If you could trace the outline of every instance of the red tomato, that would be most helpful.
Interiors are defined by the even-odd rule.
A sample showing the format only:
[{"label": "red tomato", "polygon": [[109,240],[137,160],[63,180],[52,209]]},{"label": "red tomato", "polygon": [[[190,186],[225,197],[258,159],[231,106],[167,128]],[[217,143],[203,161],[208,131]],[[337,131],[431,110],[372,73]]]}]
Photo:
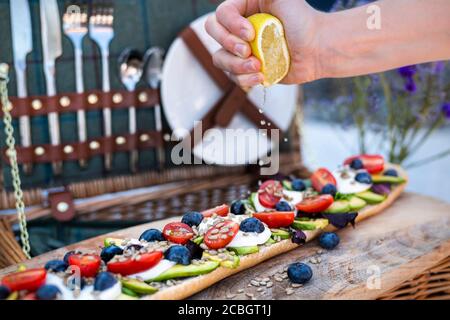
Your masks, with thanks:
[{"label": "red tomato", "polygon": [[174,222],[166,225],[163,230],[163,234],[166,239],[171,242],[179,244],[184,244],[188,242],[194,235],[194,233],[192,229],[189,225],[179,222]]},{"label": "red tomato", "polygon": [[163,253],[160,251],[153,251],[155,252],[141,254],[139,260],[137,260],[131,257],[125,261],[109,262],[107,266],[108,271],[126,276],[132,274],[138,273],[149,269],[156,265],[163,257]]},{"label": "red tomato", "polygon": [[258,192],[258,197],[259,201],[264,207],[271,208],[275,208],[276,205],[280,200],[283,195],[283,189],[282,185],[279,181],[273,180],[268,180],[261,185]]},{"label": "red tomato", "polygon": [[330,207],[334,201],[333,196],[332,196],[328,194],[323,194],[325,195],[318,195],[306,198],[302,201],[296,205],[296,209],[303,212],[310,213],[318,213],[323,211]]},{"label": "red tomato", "polygon": [[223,248],[231,242],[236,235],[239,230],[239,224],[233,221],[228,220],[224,222],[220,222],[216,224],[207,231],[204,237],[204,243],[211,249],[219,249]]},{"label": "red tomato", "polygon": [[263,222],[267,224],[269,228],[273,228],[288,227],[294,222],[295,214],[294,212],[264,212],[262,213],[254,213],[253,216],[254,217]]},{"label": "red tomato", "polygon": [[100,256],[92,254],[73,254],[69,256],[68,261],[69,265],[79,267],[80,271],[80,275],[84,277],[94,277],[98,272],[101,264],[101,260]]},{"label": "red tomato", "polygon": [[337,184],[336,180],[330,171],[324,168],[320,168],[314,172],[311,177],[312,186],[316,191],[321,192],[323,187],[328,184],[332,184],[332,185],[336,186]]},{"label": "red tomato", "polygon": [[29,293],[24,296],[23,297],[21,300],[38,300],[35,292],[30,292],[32,293]]},{"label": "red tomato", "polygon": [[19,272],[17,272],[7,275],[2,279],[1,284],[9,288],[11,292],[18,291],[22,290],[33,291],[37,290],[40,286],[44,284],[46,279],[46,270],[43,268],[36,269],[31,269]]},{"label": "red tomato", "polygon": [[359,159],[362,161],[364,169],[366,169],[369,173],[374,174],[382,172],[384,169],[384,158],[380,155],[371,155],[363,154],[365,155],[360,155],[351,157],[345,160],[344,164],[348,165],[355,159]]},{"label": "red tomato", "polygon": [[204,217],[210,217],[214,214],[216,214],[223,217],[228,215],[229,211],[229,206],[225,204],[224,204],[214,208],[206,210],[202,212],[201,212]]}]

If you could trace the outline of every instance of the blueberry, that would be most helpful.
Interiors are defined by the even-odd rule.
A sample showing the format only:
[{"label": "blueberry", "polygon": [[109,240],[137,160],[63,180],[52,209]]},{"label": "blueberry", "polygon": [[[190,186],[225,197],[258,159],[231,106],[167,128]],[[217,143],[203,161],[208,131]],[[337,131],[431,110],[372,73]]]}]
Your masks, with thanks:
[{"label": "blueberry", "polygon": [[307,264],[301,263],[294,263],[290,265],[289,266],[287,272],[288,276],[291,281],[291,282],[299,284],[304,284],[308,282],[312,277],[313,273],[312,274],[312,270]]},{"label": "blueberry", "polygon": [[336,196],[337,190],[336,186],[330,183],[327,183],[322,189],[321,194],[328,194],[333,196],[334,198],[335,194]]},{"label": "blueberry", "polygon": [[306,190],[306,185],[302,179],[294,179],[292,182],[292,189],[295,191],[302,191]]},{"label": "blueberry", "polygon": [[357,158],[357,159],[352,160],[350,164],[350,166],[352,169],[359,170],[364,168],[362,160],[361,160]]},{"label": "blueberry", "polygon": [[288,202],[284,201],[281,201],[276,204],[275,209],[278,211],[284,212],[291,211],[293,210],[291,206]]},{"label": "blueberry", "polygon": [[336,233],[330,232],[325,232],[321,234],[319,238],[319,245],[323,248],[328,250],[332,250],[333,249],[338,245],[340,241],[339,237]]},{"label": "blueberry", "polygon": [[108,272],[100,272],[96,277],[94,283],[94,290],[97,291],[103,291],[108,289],[112,287],[116,284],[118,280],[116,279],[112,273]]},{"label": "blueberry", "polygon": [[67,265],[69,262],[68,260],[71,255],[77,254],[81,254],[81,252],[76,250],[72,250],[74,251],[70,251],[65,254],[63,259],[65,263],[66,261]]},{"label": "blueberry", "polygon": [[398,172],[394,169],[389,169],[385,171],[384,174],[386,176],[398,177]]},{"label": "blueberry", "polygon": [[171,246],[168,250],[166,250],[164,255],[165,259],[184,265],[189,265],[191,261],[191,255],[189,249],[181,245],[173,245],[175,246]]},{"label": "blueberry", "polygon": [[57,286],[53,285],[42,285],[36,292],[36,296],[38,300],[56,300],[61,293],[60,289]]},{"label": "blueberry", "polygon": [[165,240],[163,235],[161,231],[157,229],[148,229],[142,233],[139,239],[140,240],[144,240],[148,242],[160,241],[164,241]]},{"label": "blueberry", "polygon": [[230,212],[236,215],[242,215],[246,213],[246,208],[245,204],[241,200],[237,200],[232,203],[230,208]]},{"label": "blueberry", "polygon": [[68,263],[62,260],[50,260],[45,264],[45,268],[46,270],[50,270],[56,272],[65,272],[68,267]]},{"label": "blueberry", "polygon": [[243,220],[240,224],[240,230],[244,232],[252,232],[261,233],[263,232],[265,228],[261,221],[253,217]]},{"label": "blueberry", "polygon": [[360,172],[355,176],[355,180],[361,183],[368,184],[372,184],[372,179],[370,174],[366,172]]},{"label": "blueberry", "polygon": [[100,256],[102,260],[106,263],[110,261],[115,255],[119,255],[123,254],[123,249],[115,245],[111,245],[102,249]]},{"label": "blueberry", "polygon": [[190,211],[190,212],[185,213],[182,218],[181,222],[186,224],[190,226],[190,227],[197,226],[201,223],[203,219],[203,215],[199,212],[194,211]]},{"label": "blueberry", "polygon": [[3,285],[0,285],[0,300],[4,300],[9,296],[11,292],[9,288]]}]

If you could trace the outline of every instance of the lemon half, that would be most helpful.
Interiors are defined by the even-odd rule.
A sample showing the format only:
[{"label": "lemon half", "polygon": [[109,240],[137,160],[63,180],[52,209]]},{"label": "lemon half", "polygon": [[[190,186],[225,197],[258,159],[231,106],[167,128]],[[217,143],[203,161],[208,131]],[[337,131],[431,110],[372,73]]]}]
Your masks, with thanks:
[{"label": "lemon half", "polygon": [[248,19],[255,29],[255,39],[250,43],[253,55],[261,61],[262,66],[261,71],[264,76],[263,86],[267,87],[280,82],[287,74],[290,67],[290,57],[283,26],[279,19],[269,14],[263,13],[259,13],[248,17]]}]

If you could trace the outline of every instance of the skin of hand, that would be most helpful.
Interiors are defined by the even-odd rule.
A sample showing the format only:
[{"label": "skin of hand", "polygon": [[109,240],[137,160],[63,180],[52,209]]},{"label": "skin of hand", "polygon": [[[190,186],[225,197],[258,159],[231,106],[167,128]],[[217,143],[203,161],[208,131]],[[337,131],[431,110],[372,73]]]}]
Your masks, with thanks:
[{"label": "skin of hand", "polygon": [[[282,82],[286,84],[300,84],[322,78],[337,78],[355,76],[384,71],[407,65],[450,59],[450,0],[384,0],[373,2],[367,5],[334,13],[325,13],[317,11],[307,4],[305,0],[227,0],[218,7],[215,15],[208,19],[205,26],[207,32],[224,47],[212,56],[216,66],[230,73],[231,77],[242,87],[247,88],[261,83],[264,76],[260,73],[261,63],[251,55],[251,50],[248,44],[255,36],[255,32],[251,24],[244,18],[259,12],[269,13],[279,18],[283,22],[291,59],[291,67],[288,74]],[[380,14],[381,27],[377,29],[370,29],[367,23],[371,13],[369,6],[376,6]]]}]

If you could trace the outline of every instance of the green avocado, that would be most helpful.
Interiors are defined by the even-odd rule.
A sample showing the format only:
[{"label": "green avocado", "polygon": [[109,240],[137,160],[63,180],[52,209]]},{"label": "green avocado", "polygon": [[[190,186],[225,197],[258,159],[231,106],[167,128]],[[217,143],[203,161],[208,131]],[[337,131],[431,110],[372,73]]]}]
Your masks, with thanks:
[{"label": "green avocado", "polygon": [[352,211],[357,211],[363,208],[367,205],[367,202],[362,199],[355,196],[352,196],[349,201],[350,209]]},{"label": "green avocado", "polygon": [[110,245],[115,245],[120,246],[124,240],[123,239],[113,238],[105,238],[104,241],[104,246],[107,247],[112,246]]},{"label": "green avocado", "polygon": [[220,263],[216,261],[207,261],[203,263],[198,265],[191,264],[189,265],[182,265],[178,264],[167,270],[155,278],[154,279],[146,280],[146,282],[159,281],[163,281],[176,278],[182,278],[187,277],[196,276],[208,273],[214,270],[219,267]]},{"label": "green avocado", "polygon": [[277,236],[281,238],[282,239],[289,239],[291,236],[289,232],[285,230],[279,229],[271,229],[272,235],[273,236]]},{"label": "green avocado", "polygon": [[121,281],[124,288],[131,290],[133,292],[141,294],[152,294],[158,291],[158,289],[153,287],[142,281],[137,280],[135,279],[131,279],[123,278]]},{"label": "green avocado", "polygon": [[242,256],[254,253],[259,252],[259,247],[257,246],[248,246],[246,247],[231,247],[227,249],[234,251],[237,255],[238,255]]},{"label": "green avocado", "polygon": [[127,294],[121,293],[117,298],[116,300],[137,300],[140,298],[132,296],[131,296]]},{"label": "green avocado", "polygon": [[326,219],[315,219],[313,220],[307,220],[309,221],[301,220],[295,220],[292,225],[294,229],[303,230],[309,230],[324,229],[328,224],[328,220]]},{"label": "green avocado", "polygon": [[376,204],[380,203],[384,201],[386,197],[382,195],[377,194],[370,191],[367,191],[363,192],[356,194],[357,197],[362,199],[368,203],[369,204]]},{"label": "green avocado", "polygon": [[271,245],[276,243],[276,242],[273,238],[272,239],[273,235],[263,244],[267,245]]},{"label": "green avocado", "polygon": [[290,191],[292,190],[292,185],[291,181],[287,180],[283,180],[282,183],[283,188],[287,190],[291,190]]},{"label": "green avocado", "polygon": [[372,178],[373,183],[377,184],[382,183],[396,184],[400,184],[406,182],[406,181],[404,178],[400,177],[389,176],[379,175],[373,175]]},{"label": "green avocado", "polygon": [[327,209],[326,208],[325,213],[346,213],[350,211],[350,205],[349,201],[345,200],[336,200],[338,201],[334,201],[332,205]]},{"label": "green avocado", "polygon": [[192,240],[195,244],[200,245],[203,241],[204,237],[203,236],[199,236],[197,237],[193,240]]},{"label": "green avocado", "polygon": [[229,254],[224,258],[226,259],[221,258],[217,255],[212,255],[208,253],[206,252],[207,251],[203,252],[203,258],[207,259],[212,261],[219,262],[222,267],[231,268],[235,268],[239,266],[240,259],[237,255],[233,255]]}]

